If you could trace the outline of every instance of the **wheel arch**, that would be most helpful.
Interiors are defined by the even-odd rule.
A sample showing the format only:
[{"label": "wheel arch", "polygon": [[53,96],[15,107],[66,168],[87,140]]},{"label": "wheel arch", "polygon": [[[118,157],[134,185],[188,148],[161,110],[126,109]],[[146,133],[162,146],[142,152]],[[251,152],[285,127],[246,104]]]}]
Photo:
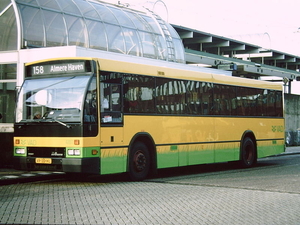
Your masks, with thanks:
[{"label": "wheel arch", "polygon": [[156,146],[154,141],[152,137],[149,133],[145,132],[140,132],[136,134],[135,134],[131,140],[129,144],[128,150],[127,165],[127,171],[129,170],[128,166],[129,166],[129,154],[132,147],[136,142],[141,142],[145,144],[148,148],[150,155],[151,162],[150,169],[150,173],[156,173],[157,169],[157,155]]},{"label": "wheel arch", "polygon": [[[251,167],[256,164],[257,160],[258,153],[257,148],[257,144],[256,137],[253,131],[249,130],[248,130],[244,132],[241,139],[240,146],[239,163],[242,168],[247,168]],[[253,151],[251,154],[251,144],[253,147]],[[249,140],[250,138],[251,142],[249,143],[248,139]]]},{"label": "wheel arch", "polygon": [[254,143],[256,152],[257,152],[257,144],[256,137],[253,131],[251,130],[246,130],[243,134],[241,138],[240,145],[240,150],[242,150],[242,144],[244,140],[244,139],[248,137],[252,139],[253,143]]}]

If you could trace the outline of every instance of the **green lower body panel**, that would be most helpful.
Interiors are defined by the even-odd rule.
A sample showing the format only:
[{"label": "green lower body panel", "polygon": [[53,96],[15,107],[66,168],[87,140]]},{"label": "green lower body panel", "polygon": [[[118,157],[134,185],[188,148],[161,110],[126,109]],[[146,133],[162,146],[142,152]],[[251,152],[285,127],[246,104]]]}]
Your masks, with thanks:
[{"label": "green lower body panel", "polygon": [[182,166],[195,165],[200,164],[213,163],[214,161],[214,144],[196,144],[192,145],[168,146],[159,147],[159,150],[157,156],[157,164],[158,168],[165,168]]},{"label": "green lower body panel", "polygon": [[227,147],[223,147],[225,148],[220,148],[215,150],[215,158],[214,162],[218,163],[219,162],[224,162],[235,161],[239,160],[240,154],[240,148],[238,147],[231,147],[233,148]]},{"label": "green lower body panel", "polygon": [[116,148],[106,149],[102,148],[101,151],[100,157],[101,159],[101,174],[108,174],[121,173],[126,172],[127,160],[127,149],[121,148]]},{"label": "green lower body panel", "polygon": [[257,149],[258,157],[259,158],[261,158],[269,156],[276,155],[283,153],[284,151],[285,146],[283,145],[267,145],[265,146],[258,146],[258,151]]}]

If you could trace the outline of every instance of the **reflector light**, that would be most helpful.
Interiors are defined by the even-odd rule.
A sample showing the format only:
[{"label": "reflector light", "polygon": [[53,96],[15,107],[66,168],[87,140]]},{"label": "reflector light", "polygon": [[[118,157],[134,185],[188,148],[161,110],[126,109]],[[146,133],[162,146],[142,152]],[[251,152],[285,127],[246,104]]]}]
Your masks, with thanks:
[{"label": "reflector light", "polygon": [[74,145],[79,145],[80,144],[80,140],[74,140]]},{"label": "reflector light", "polygon": [[92,150],[92,155],[97,155],[98,153],[98,151],[96,150]]},{"label": "reflector light", "polygon": [[15,144],[20,144],[20,140],[18,139],[16,139],[15,142]]}]

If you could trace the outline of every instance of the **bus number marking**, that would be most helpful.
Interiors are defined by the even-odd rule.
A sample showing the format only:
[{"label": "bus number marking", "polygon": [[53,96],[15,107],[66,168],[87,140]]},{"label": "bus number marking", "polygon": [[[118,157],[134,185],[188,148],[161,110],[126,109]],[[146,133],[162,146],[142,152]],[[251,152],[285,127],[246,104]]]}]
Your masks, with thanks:
[{"label": "bus number marking", "polygon": [[33,70],[34,75],[43,74],[44,72],[44,67],[42,66],[35,66],[34,65]]}]

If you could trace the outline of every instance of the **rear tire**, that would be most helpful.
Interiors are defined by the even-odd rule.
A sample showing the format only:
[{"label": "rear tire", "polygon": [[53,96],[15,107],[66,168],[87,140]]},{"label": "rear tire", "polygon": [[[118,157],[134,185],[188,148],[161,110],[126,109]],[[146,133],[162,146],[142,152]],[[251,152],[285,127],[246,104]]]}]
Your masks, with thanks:
[{"label": "rear tire", "polygon": [[246,168],[247,168],[251,167],[255,165],[257,161],[257,153],[255,145],[252,139],[248,137],[246,137],[243,141],[241,146],[240,159],[240,163],[241,167]]},{"label": "rear tire", "polygon": [[132,181],[139,181],[143,180],[148,176],[150,169],[150,156],[149,151],[146,145],[142,142],[136,142],[130,150],[129,157],[129,176]]}]

